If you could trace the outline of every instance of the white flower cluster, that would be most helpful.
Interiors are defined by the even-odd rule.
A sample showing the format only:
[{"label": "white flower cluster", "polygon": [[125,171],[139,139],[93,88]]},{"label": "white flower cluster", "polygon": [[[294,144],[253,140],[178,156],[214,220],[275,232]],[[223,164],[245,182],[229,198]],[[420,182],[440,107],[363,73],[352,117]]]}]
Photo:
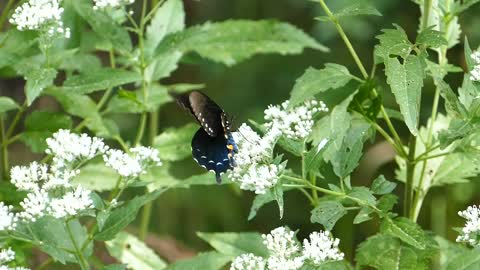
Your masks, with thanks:
[{"label": "white flower cluster", "polygon": [[316,112],[328,112],[328,109],[324,102],[315,100],[307,101],[302,105],[289,109],[289,102],[288,100],[279,105],[275,106],[271,105],[266,109],[264,118],[267,121],[265,125],[267,129],[279,129],[283,135],[290,139],[301,140],[305,139],[310,133],[314,124],[313,117]]},{"label": "white flower cluster", "polygon": [[273,149],[277,140],[281,134],[278,129],[271,129],[266,133],[264,137],[261,137],[246,124],[242,124],[237,132],[233,132],[233,136],[239,148],[239,152],[234,157],[237,164],[229,174],[231,180],[239,183],[241,189],[254,191],[258,194],[263,194],[277,183],[280,176],[284,169],[284,165],[280,165],[272,164]]},{"label": "white flower cluster", "polygon": [[244,254],[235,258],[231,265],[230,270],[251,270],[255,269],[266,270],[295,270],[299,269],[306,264],[318,266],[325,262],[330,261],[343,260],[344,254],[338,250],[339,240],[331,237],[329,232],[315,232],[310,235],[309,239],[304,239],[303,248],[297,240],[294,232],[284,227],[280,227],[273,230],[267,235],[262,235],[263,241],[269,252],[270,256],[266,259],[252,254]]},{"label": "white flower cluster", "polygon": [[9,263],[15,259],[15,252],[10,248],[7,249],[4,249],[0,250],[0,270],[29,270],[29,269],[22,267],[9,267],[3,264]]},{"label": "white flower cluster", "polygon": [[16,226],[17,217],[15,215],[12,211],[13,206],[8,206],[6,205],[2,202],[0,202],[0,231],[9,230],[13,230]]},{"label": "white flower cluster", "polygon": [[139,146],[129,149],[130,155],[120,150],[116,150],[112,149],[107,151],[103,157],[106,165],[114,169],[117,173],[126,178],[131,177],[135,177],[141,174],[146,172],[146,168],[153,166],[161,166],[162,162],[160,161],[159,154],[158,150],[154,149],[150,147]]},{"label": "white flower cluster", "polygon": [[94,10],[109,8],[118,8],[127,5],[132,4],[136,1],[134,0],[94,0]]},{"label": "white flower cluster", "polygon": [[16,28],[21,31],[26,30],[36,30],[45,31],[50,36],[60,35],[66,38],[70,38],[70,29],[64,27],[62,20],[62,15],[64,11],[60,4],[61,0],[29,0],[16,8],[9,21],[18,27]]},{"label": "white flower cluster", "polygon": [[457,237],[456,242],[465,242],[470,244],[471,246],[476,247],[480,246],[480,208],[474,205],[475,206],[469,206],[466,210],[458,212],[458,215],[466,219],[467,220],[465,225],[462,229],[462,234]]},{"label": "white flower cluster", "polygon": [[470,57],[472,58],[475,63],[475,64],[474,68],[470,71],[470,79],[473,81],[480,81],[480,51],[476,51],[472,53]]}]

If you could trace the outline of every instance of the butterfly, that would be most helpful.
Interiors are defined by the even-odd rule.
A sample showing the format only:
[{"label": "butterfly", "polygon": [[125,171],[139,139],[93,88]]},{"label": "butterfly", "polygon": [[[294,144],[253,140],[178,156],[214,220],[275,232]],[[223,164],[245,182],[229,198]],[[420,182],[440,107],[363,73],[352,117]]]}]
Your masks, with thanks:
[{"label": "butterfly", "polygon": [[192,91],[184,94],[170,93],[177,101],[177,103],[192,114],[201,126],[195,134],[192,139],[191,145],[193,158],[199,165],[210,171],[214,171],[216,175],[216,179],[217,183],[221,183],[221,174],[236,166],[234,158],[234,154],[238,153],[238,148],[235,142],[230,129],[231,123],[228,119],[226,113],[212,100],[206,95],[199,91]]}]

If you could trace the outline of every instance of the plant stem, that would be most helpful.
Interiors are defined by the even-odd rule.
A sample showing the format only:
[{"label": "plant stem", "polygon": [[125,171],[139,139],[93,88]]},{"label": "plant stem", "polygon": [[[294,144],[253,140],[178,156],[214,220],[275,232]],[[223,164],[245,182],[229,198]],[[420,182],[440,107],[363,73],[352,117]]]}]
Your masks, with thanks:
[{"label": "plant stem", "polygon": [[82,270],[86,270],[90,269],[90,267],[78,245],[75,239],[71,229],[69,220],[68,220],[64,223],[66,223],[66,228],[73,246],[74,246],[77,259]]},{"label": "plant stem", "polygon": [[412,203],[413,189],[413,182],[415,173],[415,158],[416,140],[417,140],[416,136],[411,135],[409,141],[409,150],[408,157],[406,161],[407,162],[406,171],[406,181],[404,201],[404,216],[409,217],[411,209],[410,208]]},{"label": "plant stem", "polygon": [[7,140],[8,140],[5,134],[4,115],[0,116],[0,132],[2,145],[1,146],[2,150],[1,151],[2,161],[1,165],[2,173],[2,179],[6,179],[5,180],[9,178],[9,174],[8,172],[9,168],[8,153],[8,145]]},{"label": "plant stem", "polygon": [[423,11],[424,12],[423,17],[422,26],[422,30],[425,30],[427,27],[428,29],[428,22],[431,8],[432,2],[432,0],[424,0]]},{"label": "plant stem", "polygon": [[9,0],[3,10],[2,14],[0,16],[0,32],[3,29],[5,22],[7,18],[8,14],[12,7],[15,1],[16,0]]},{"label": "plant stem", "polygon": [[23,115],[23,114],[28,106],[26,100],[24,103],[19,109],[15,115],[13,120],[8,129],[6,133],[6,137],[9,138],[10,138],[13,133],[14,132],[16,127],[19,122],[19,121]]}]

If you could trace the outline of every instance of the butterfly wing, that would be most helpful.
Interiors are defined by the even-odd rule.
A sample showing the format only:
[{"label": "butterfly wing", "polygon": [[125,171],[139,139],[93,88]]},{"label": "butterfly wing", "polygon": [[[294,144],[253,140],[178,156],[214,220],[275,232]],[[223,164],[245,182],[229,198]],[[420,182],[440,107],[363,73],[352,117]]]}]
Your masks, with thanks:
[{"label": "butterfly wing", "polygon": [[212,137],[202,128],[200,128],[193,137],[192,142],[192,151],[193,157],[198,164],[203,167],[210,171],[215,171],[217,183],[221,183],[221,173],[225,172],[232,167],[231,166],[229,155],[229,152],[226,146],[227,144],[227,139],[223,136]]},{"label": "butterfly wing", "polygon": [[170,93],[176,99],[178,103],[192,114],[196,119],[209,136],[214,137],[222,133],[224,129],[222,125],[222,117],[225,113],[223,111],[216,103],[203,93],[199,91],[192,91],[185,94],[180,94]]}]

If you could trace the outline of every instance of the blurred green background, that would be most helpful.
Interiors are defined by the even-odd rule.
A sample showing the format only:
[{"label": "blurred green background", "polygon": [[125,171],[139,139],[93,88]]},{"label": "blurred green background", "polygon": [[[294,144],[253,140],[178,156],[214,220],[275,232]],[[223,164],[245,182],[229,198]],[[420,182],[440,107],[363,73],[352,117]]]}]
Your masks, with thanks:
[{"label": "blurred green background", "polygon": [[[277,104],[286,100],[296,79],[310,66],[318,68],[329,62],[334,62],[347,66],[352,73],[360,75],[351,57],[332,24],[314,20],[315,16],[324,15],[315,2],[299,0],[185,0],[187,26],[191,26],[209,21],[221,21],[231,19],[273,19],[288,22],[300,28],[331,49],[330,54],[307,49],[303,54],[294,56],[266,55],[257,56],[230,68],[193,56],[189,57],[165,83],[201,83],[206,85],[205,92],[234,117],[236,127],[251,118],[261,123],[264,110],[269,104]],[[322,229],[320,224],[310,224],[310,204],[300,193],[288,192],[285,198],[285,216],[280,221],[277,206],[272,203],[261,209],[256,218],[251,221],[246,221],[254,195],[250,192],[243,192],[231,185],[223,185],[169,191],[155,201],[150,231],[162,236],[170,236],[193,250],[207,250],[207,246],[196,236],[196,232],[257,231],[264,233],[281,225],[287,225],[294,230],[299,230],[299,239],[305,238],[311,231]],[[372,63],[373,46],[377,43],[375,37],[384,28],[391,28],[394,22],[404,28],[411,39],[415,37],[418,25],[419,10],[417,5],[408,0],[376,0],[371,3],[382,13],[383,17],[354,17],[345,19],[342,23],[360,57],[369,70]],[[422,227],[454,240],[457,234],[451,228],[463,224],[457,213],[468,205],[480,203],[479,186],[474,179],[472,183],[433,189],[428,196],[419,220]],[[352,179],[353,185],[369,185],[372,179],[382,172],[389,179],[393,179],[395,166],[390,157],[368,149],[381,149],[380,153],[391,153],[390,149],[379,138],[376,142],[366,145],[364,150],[368,153]],[[334,230],[335,236],[341,239],[341,248],[346,254],[348,259],[352,259],[355,247],[368,236],[375,233],[379,224],[374,220],[358,225],[352,226],[353,214],[342,218]],[[480,43],[480,4],[465,12],[460,19],[463,30],[474,48]],[[174,126],[180,126],[193,120],[174,104],[169,104],[160,110],[159,125],[161,130]],[[173,165],[172,172],[180,177],[184,177],[203,172],[191,158]],[[21,80],[2,80],[0,84],[3,95],[21,95]],[[433,90],[432,83],[428,80],[424,89],[422,111],[424,124],[429,113]],[[133,138],[137,124],[137,117],[122,117],[122,131],[126,138]],[[458,45],[449,51],[449,62],[463,67],[463,45]],[[332,10],[338,10],[351,0],[331,0],[327,2]],[[387,87],[383,87],[386,107],[397,107]],[[459,74],[447,78],[454,88],[458,86],[463,75]],[[27,154],[20,147],[15,158],[21,161]],[[408,135],[405,127],[397,122],[404,139]],[[137,2],[133,8],[138,11],[141,0]],[[402,184],[395,192],[402,195]],[[397,205],[397,212],[401,212]]]}]

